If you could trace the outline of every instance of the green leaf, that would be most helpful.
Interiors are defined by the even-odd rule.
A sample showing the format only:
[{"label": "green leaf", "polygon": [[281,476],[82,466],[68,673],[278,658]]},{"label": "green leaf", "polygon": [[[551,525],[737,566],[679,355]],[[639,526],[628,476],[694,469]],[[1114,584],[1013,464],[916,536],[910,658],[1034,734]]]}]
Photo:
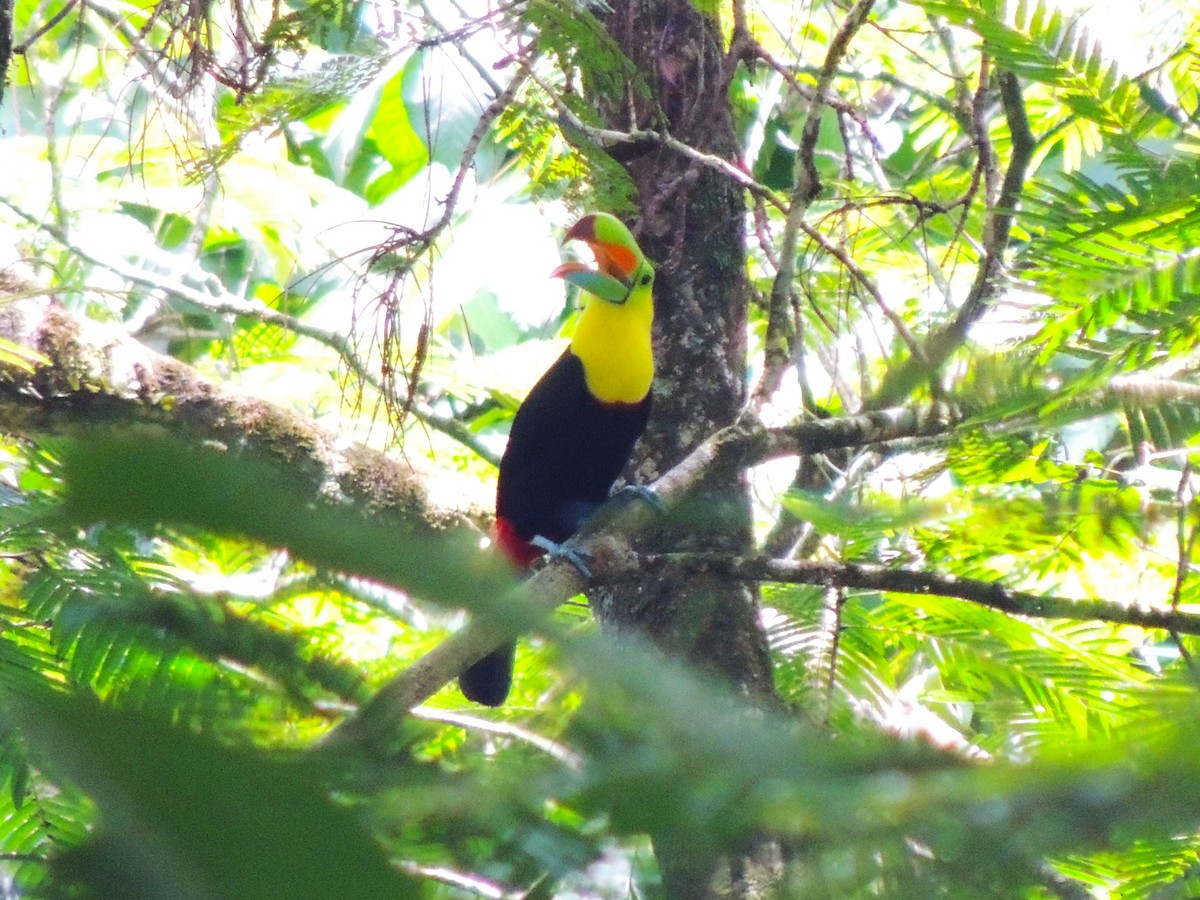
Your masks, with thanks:
[{"label": "green leaf", "polygon": [[820,531],[847,536],[869,534],[903,528],[946,513],[947,505],[932,502],[877,500],[871,504],[831,503],[822,495],[796,491],[791,491],[781,498],[782,505],[797,518],[811,523]]},{"label": "green leaf", "polygon": [[14,704],[16,719],[38,752],[82,787],[97,804],[100,822],[88,839],[53,862],[60,877],[85,888],[88,896],[108,898],[167,897],[189,900],[237,897],[288,900],[345,896],[348,890],[358,899],[419,897],[418,884],[394,868],[351,810],[332,801],[324,786],[331,772],[314,760],[222,746],[210,739],[157,720],[108,709],[89,699],[46,692],[39,696],[26,695]]},{"label": "green leaf", "polygon": [[[428,151],[409,120],[410,106],[405,102],[404,93],[405,70],[401,69],[394,74],[383,87],[367,136],[373,140],[377,150],[391,166],[390,177],[390,190],[394,191],[412,179],[431,160]],[[383,197],[373,196],[376,202]]]},{"label": "green leaf", "polygon": [[50,365],[50,360],[42,354],[33,349],[0,337],[0,369],[6,367],[29,373],[33,372],[37,366]]},{"label": "green leaf", "polygon": [[272,546],[284,546],[301,559],[386,582],[421,597],[454,607],[475,607],[504,594],[514,581],[508,566],[495,556],[479,549],[478,533],[467,527],[453,529],[422,521],[419,503],[404,522],[393,517],[372,519],[353,508],[331,501],[311,505],[278,468],[258,457],[184,443],[151,426],[117,432],[97,431],[66,446],[63,454],[66,489],[64,514],[74,522],[109,520],[148,525],[157,524],[193,525],[220,533],[246,535]]}]

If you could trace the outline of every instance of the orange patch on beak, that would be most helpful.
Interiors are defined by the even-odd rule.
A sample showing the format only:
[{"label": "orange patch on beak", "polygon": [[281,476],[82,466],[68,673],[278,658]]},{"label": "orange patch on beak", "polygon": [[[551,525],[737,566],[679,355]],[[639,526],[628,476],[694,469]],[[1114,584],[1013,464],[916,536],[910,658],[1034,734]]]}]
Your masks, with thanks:
[{"label": "orange patch on beak", "polygon": [[587,242],[592,250],[600,270],[627,283],[632,276],[637,265],[637,260],[634,251],[621,245],[599,242]]}]

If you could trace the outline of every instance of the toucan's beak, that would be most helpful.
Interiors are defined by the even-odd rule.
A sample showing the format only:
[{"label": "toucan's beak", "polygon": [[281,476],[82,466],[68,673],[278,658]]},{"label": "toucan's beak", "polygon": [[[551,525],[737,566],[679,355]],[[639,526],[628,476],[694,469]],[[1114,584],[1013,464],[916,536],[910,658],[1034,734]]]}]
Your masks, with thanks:
[{"label": "toucan's beak", "polygon": [[560,277],[590,294],[616,304],[624,303],[628,299],[629,286],[622,281],[592,269],[581,263],[572,261],[562,264],[551,273],[553,277]]},{"label": "toucan's beak", "polygon": [[587,244],[595,257],[596,269],[575,261],[562,264],[551,273],[553,277],[559,277],[589,293],[613,303],[624,303],[628,298],[632,285],[633,277],[638,265],[638,251],[628,246],[617,237],[598,234],[598,218],[595,214],[586,216],[573,225],[566,234],[565,240],[579,240]]}]

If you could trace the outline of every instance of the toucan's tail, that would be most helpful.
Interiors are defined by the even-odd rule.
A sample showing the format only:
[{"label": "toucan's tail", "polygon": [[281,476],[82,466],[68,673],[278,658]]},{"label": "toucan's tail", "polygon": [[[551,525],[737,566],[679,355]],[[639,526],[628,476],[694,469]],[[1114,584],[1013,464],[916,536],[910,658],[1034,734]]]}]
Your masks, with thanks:
[{"label": "toucan's tail", "polygon": [[502,706],[508,696],[512,682],[516,643],[511,642],[491,652],[459,675],[459,687],[464,696],[473,702],[492,707]]}]

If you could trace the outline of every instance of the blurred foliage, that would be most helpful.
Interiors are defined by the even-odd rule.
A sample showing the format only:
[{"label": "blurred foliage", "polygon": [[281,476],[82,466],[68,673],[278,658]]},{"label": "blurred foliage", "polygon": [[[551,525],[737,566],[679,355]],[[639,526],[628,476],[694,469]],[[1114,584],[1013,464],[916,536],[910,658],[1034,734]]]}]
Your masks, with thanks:
[{"label": "blurred foliage", "polygon": [[[780,709],[758,710],[637,641],[599,636],[577,605],[521,647],[510,704],[481,714],[448,687],[403,722],[380,754],[324,752],[321,736],[499,591],[474,533],[408,531],[334,503],[314,509],[261,459],[184,444],[159,444],[135,432],[7,439],[0,448],[0,877],[5,897],[658,897],[664,892],[647,834],[714,858],[771,838],[786,852],[779,897],[1188,897],[1200,892],[1200,823],[1195,638],[1102,622],[1025,619],[952,598],[807,585],[765,584],[763,622],[772,647]],[[363,443],[400,450],[438,503],[489,508],[495,456],[519,398],[559,350],[572,308],[547,276],[560,259],[556,236],[579,208],[632,209],[633,183],[590,131],[606,123],[586,98],[653,94],[602,27],[603,4],[279,3],[47,5],[16,0],[14,57],[0,118],[0,197],[0,259],[69,308]],[[1012,136],[995,88],[998,71],[1018,75],[1035,147],[999,282],[985,315],[911,402],[951,401],[968,423],[941,437],[762,467],[751,474],[762,541],[773,553],[978,579],[1024,590],[1195,614],[1200,354],[1200,19],[1191,0],[1056,4],[1040,0],[880,1],[834,75],[815,160],[825,183],[798,242],[786,372],[762,414],[773,423],[861,411],[911,348],[955,319],[988,246]],[[845,4],[751,0],[745,26],[771,62],[732,70],[730,90],[745,172],[780,203],[789,201],[808,102]],[[763,202],[746,230],[753,308],[748,379],[759,374],[784,212]],[[40,364],[27,350],[0,341],[0,379]]]}]

